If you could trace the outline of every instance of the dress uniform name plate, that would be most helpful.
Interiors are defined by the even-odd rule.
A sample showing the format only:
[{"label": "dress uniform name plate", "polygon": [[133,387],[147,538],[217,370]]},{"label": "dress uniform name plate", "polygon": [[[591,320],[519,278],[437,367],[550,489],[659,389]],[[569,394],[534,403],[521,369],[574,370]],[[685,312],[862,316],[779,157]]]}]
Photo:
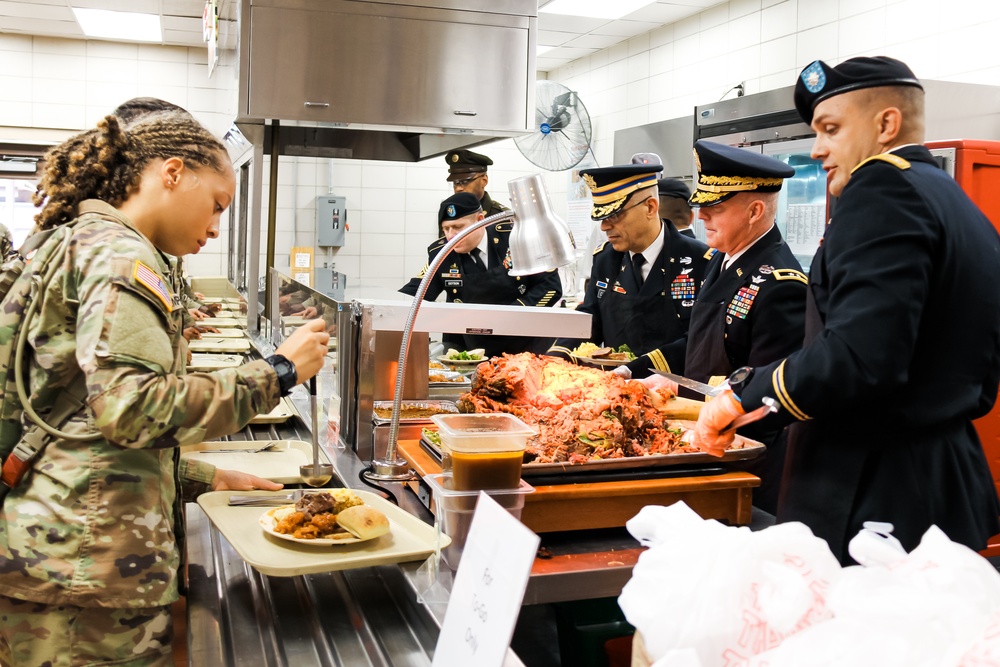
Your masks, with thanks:
[{"label": "dress uniform name plate", "polygon": [[262,512],[262,507],[232,507],[227,504],[232,494],[269,496],[268,492],[241,492],[221,491],[202,494],[197,501],[210,520],[246,562],[263,574],[273,576],[294,576],[422,560],[434,552],[440,539],[440,549],[448,546],[452,540],[446,535],[437,533],[433,527],[394,505],[373,492],[353,490],[366,504],[384,513],[390,522],[390,532],[376,539],[360,543],[323,547],[303,545],[269,536],[261,528],[258,521]]}]

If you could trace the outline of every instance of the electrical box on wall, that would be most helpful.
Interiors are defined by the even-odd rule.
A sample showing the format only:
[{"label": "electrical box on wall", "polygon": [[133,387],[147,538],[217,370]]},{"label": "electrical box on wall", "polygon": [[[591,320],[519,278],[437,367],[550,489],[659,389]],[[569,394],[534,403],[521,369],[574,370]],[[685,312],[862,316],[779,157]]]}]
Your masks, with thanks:
[{"label": "electrical box on wall", "polygon": [[323,195],[316,198],[317,230],[317,245],[337,247],[343,246],[345,242],[345,234],[347,226],[346,196]]}]

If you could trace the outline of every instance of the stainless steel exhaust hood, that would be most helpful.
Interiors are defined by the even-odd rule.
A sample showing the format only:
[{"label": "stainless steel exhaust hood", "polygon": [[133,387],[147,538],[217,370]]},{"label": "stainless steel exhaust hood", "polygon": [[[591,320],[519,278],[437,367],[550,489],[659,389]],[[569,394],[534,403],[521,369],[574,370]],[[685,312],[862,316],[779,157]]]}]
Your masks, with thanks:
[{"label": "stainless steel exhaust hood", "polygon": [[278,153],[283,155],[413,161],[440,155],[452,149],[525,133],[533,120],[537,0],[494,0],[487,4],[472,0],[242,0],[239,9],[239,78],[237,126],[280,123]]}]

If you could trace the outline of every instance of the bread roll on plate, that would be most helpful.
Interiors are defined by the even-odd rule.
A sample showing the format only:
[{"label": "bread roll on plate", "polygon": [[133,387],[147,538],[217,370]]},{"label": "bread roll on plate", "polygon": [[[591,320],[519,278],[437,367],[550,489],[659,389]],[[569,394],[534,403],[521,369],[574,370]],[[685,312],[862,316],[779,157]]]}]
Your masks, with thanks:
[{"label": "bread roll on plate", "polygon": [[391,526],[386,516],[380,511],[365,505],[358,505],[343,510],[337,516],[337,522],[340,526],[359,539],[366,540],[381,536],[389,532]]}]

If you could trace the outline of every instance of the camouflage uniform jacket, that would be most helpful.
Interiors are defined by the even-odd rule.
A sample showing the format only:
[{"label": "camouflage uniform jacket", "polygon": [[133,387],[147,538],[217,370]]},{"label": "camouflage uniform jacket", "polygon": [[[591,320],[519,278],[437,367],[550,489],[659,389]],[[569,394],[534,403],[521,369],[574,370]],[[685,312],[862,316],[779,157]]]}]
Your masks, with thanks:
[{"label": "camouflage uniform jacket", "polygon": [[184,374],[185,357],[180,304],[167,259],[117,211],[103,202],[89,200],[80,205],[80,215],[96,211],[100,218],[78,224],[62,269],[37,298],[44,299],[37,317],[31,322],[28,334],[33,353],[28,371],[30,401],[43,416],[61,388],[84,377],[87,389],[86,406],[62,428],[67,432],[87,433],[99,429],[104,438],[87,442],[51,439],[20,484],[7,495],[0,510],[0,595],[45,603],[119,608],[165,606],[177,598],[176,576],[180,557],[174,535],[175,447],[233,433],[258,413],[270,411],[280,399],[276,374],[264,360],[212,373]]}]

